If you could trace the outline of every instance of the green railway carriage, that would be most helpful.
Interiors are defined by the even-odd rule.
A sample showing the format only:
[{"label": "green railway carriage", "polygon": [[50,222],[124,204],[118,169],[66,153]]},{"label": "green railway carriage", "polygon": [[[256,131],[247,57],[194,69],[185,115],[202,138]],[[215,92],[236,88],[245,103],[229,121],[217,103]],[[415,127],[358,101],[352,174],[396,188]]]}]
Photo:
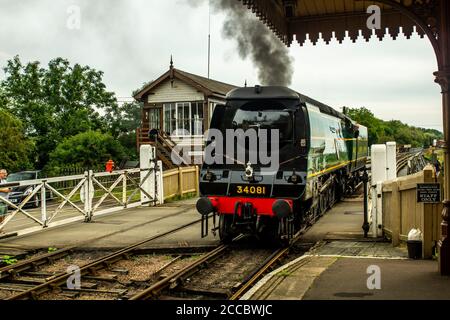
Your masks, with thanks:
[{"label": "green railway carriage", "polygon": [[[322,103],[284,87],[258,87],[234,89],[228,94],[226,106],[217,106],[212,118],[211,127],[223,133],[225,143],[237,144],[231,154],[226,154],[220,149],[222,160],[217,163],[205,163],[201,169],[200,186],[201,198],[196,205],[206,223],[210,214],[219,215],[219,234],[224,242],[230,241],[238,233],[242,232],[255,234],[258,238],[276,242],[288,239],[304,224],[312,223],[346,192],[351,192],[359,181],[368,155],[367,128],[357,124],[345,115]],[[255,129],[260,132],[264,129],[271,133],[276,130],[279,137],[278,150],[272,150],[270,155],[279,157],[278,168],[269,174],[265,170],[270,164],[259,160],[252,147],[258,144],[261,149],[261,140],[246,140],[248,129]],[[210,136],[207,143],[207,149],[217,142]],[[230,137],[225,133],[231,130],[237,130],[238,134]],[[270,139],[265,142],[269,151],[273,143]],[[207,229],[203,228],[202,236],[207,235]]]}]

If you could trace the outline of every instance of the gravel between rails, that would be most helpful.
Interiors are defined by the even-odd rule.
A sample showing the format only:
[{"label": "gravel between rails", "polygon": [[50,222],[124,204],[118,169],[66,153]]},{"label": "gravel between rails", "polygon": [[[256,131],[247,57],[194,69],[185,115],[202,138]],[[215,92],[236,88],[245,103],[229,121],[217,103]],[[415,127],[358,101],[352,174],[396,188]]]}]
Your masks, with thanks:
[{"label": "gravel between rails", "polygon": [[[89,284],[94,282],[98,284],[97,290],[128,290],[129,293],[135,294],[149,286],[159,278],[154,275],[175,257],[171,255],[142,255],[140,256],[133,256],[126,260],[122,260],[112,265],[112,270],[105,269],[99,270],[97,276],[106,276],[117,275],[117,281],[110,282],[86,280]],[[108,294],[80,292],[76,297],[71,297],[66,295],[59,290],[51,292],[48,292],[40,296],[38,300],[115,300],[119,299],[119,294],[113,293]],[[96,258],[90,257],[86,260],[85,254],[81,254],[74,257],[70,257],[70,259],[62,259],[62,261],[57,261],[52,265],[45,268],[44,272],[59,272],[68,266],[88,263]],[[180,259],[163,271],[163,274],[177,272],[200,257],[200,255],[194,255]],[[111,271],[115,269],[121,269],[129,273],[118,273]],[[83,278],[80,286],[83,288]]]},{"label": "gravel between rails", "polygon": [[61,259],[59,259],[50,264],[44,265],[39,268],[39,271],[57,274],[62,272],[66,272],[69,266],[76,266],[81,267],[101,257],[106,255],[108,253],[102,252],[91,252],[87,253],[83,252],[81,253],[75,253],[67,256]]},{"label": "gravel between rails", "polygon": [[266,249],[245,249],[243,250],[234,250],[228,253],[223,257],[212,263],[207,268],[202,270],[190,278],[186,280],[186,285],[204,289],[207,290],[208,288],[221,289],[227,290],[244,280],[247,275],[264,261],[273,251]]}]

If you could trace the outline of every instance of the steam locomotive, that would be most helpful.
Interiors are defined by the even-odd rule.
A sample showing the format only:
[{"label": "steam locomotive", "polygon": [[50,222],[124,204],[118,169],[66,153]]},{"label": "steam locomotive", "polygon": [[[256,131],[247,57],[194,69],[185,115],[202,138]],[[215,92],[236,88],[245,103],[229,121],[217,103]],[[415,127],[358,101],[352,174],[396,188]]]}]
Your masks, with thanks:
[{"label": "steam locomotive", "polygon": [[[218,230],[221,241],[227,243],[241,233],[256,235],[258,239],[271,243],[282,244],[288,242],[299,229],[306,225],[311,225],[329,208],[346,193],[351,193],[361,179],[368,155],[368,130],[345,115],[324,104],[285,87],[270,86],[266,87],[258,86],[234,89],[226,96],[226,104],[217,106],[212,116],[211,127],[215,133],[207,136],[206,151],[210,151],[217,161],[207,163],[206,158],[200,173],[200,190],[201,196],[196,205],[198,211],[202,216],[202,237],[208,236],[208,223],[213,216],[214,232]],[[249,161],[259,156],[261,146],[271,150],[270,156],[278,161],[274,171],[266,161]],[[237,146],[232,151],[225,154],[223,146],[218,146],[216,137],[218,132],[223,134],[223,144]],[[253,130],[259,133],[265,130],[266,135],[258,134],[258,140],[247,139],[247,130]],[[276,140],[267,136],[277,131]],[[227,134],[230,129],[235,135]]]}]

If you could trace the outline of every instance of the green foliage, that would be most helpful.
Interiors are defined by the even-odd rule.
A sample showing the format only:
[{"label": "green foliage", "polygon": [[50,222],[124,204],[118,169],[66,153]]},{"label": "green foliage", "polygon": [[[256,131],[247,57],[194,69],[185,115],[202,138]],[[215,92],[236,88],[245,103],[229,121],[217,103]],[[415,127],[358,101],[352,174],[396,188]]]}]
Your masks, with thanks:
[{"label": "green foliage", "polygon": [[8,100],[6,94],[0,85],[0,110],[7,110],[8,102]]},{"label": "green foliage", "polygon": [[134,102],[132,103],[125,103],[121,105],[113,105],[106,108],[105,118],[108,124],[109,131],[113,136],[115,138],[119,137],[123,134],[129,133],[136,130],[140,126],[141,110],[141,104]]},{"label": "green foliage", "polygon": [[48,167],[55,170],[68,164],[69,164],[81,167],[94,167],[100,163],[106,163],[110,157],[117,163],[125,157],[125,151],[121,144],[117,141],[109,134],[96,131],[89,131],[64,139],[50,155],[50,161]]},{"label": "green foliage", "polygon": [[11,265],[17,263],[18,260],[10,256],[6,255],[4,256],[3,257],[2,262],[6,264],[7,265]]},{"label": "green foliage", "polygon": [[107,108],[106,109],[105,119],[108,125],[108,130],[114,138],[118,139],[121,144],[126,148],[126,152],[129,157],[129,160],[137,160],[136,139],[136,130],[141,124],[141,104],[134,102],[132,103],[125,103],[121,105],[113,105]]},{"label": "green foliage", "polygon": [[15,117],[3,108],[0,108],[0,168],[4,168],[10,171],[18,171],[28,169],[34,167],[30,157],[34,147],[33,142],[25,137],[24,134],[23,126],[20,120]]},{"label": "green foliage", "polygon": [[50,152],[61,142],[66,138],[88,130],[101,130],[106,131],[105,119],[100,116],[99,111],[114,107],[117,103],[114,94],[106,91],[106,86],[102,83],[103,73],[86,66],[75,65],[71,66],[67,59],[57,58],[49,62],[48,68],[42,68],[39,62],[32,62],[24,65],[17,56],[8,62],[4,70],[6,77],[0,86],[4,97],[8,98],[7,109],[22,121],[27,136],[34,138],[37,147],[38,167],[44,166],[48,161]]},{"label": "green foliage", "polygon": [[389,141],[395,141],[399,144],[410,144],[414,147],[418,147],[429,146],[434,139],[442,139],[443,137],[442,133],[436,130],[430,129],[419,128],[407,125],[398,120],[384,121],[375,117],[371,111],[364,107],[362,108],[347,109],[347,115],[355,121],[367,127],[369,132],[369,145],[381,143],[385,143]]},{"label": "green foliage", "polygon": [[58,249],[53,247],[49,247],[48,249],[48,253],[51,253],[57,251]]}]

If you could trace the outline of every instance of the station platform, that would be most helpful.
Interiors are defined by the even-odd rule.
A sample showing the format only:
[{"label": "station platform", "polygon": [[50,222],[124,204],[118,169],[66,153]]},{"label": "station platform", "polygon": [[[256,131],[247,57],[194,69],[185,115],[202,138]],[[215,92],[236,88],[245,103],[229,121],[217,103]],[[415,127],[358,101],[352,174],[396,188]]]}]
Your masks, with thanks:
[{"label": "station platform", "polygon": [[304,235],[301,241],[317,243],[308,253],[272,272],[265,277],[252,289],[243,296],[241,300],[450,300],[450,277],[442,277],[438,272],[438,262],[431,260],[409,260],[406,246],[393,248],[391,244],[380,239],[364,238],[362,230],[363,218],[363,205],[361,200],[353,199],[339,203]]}]

